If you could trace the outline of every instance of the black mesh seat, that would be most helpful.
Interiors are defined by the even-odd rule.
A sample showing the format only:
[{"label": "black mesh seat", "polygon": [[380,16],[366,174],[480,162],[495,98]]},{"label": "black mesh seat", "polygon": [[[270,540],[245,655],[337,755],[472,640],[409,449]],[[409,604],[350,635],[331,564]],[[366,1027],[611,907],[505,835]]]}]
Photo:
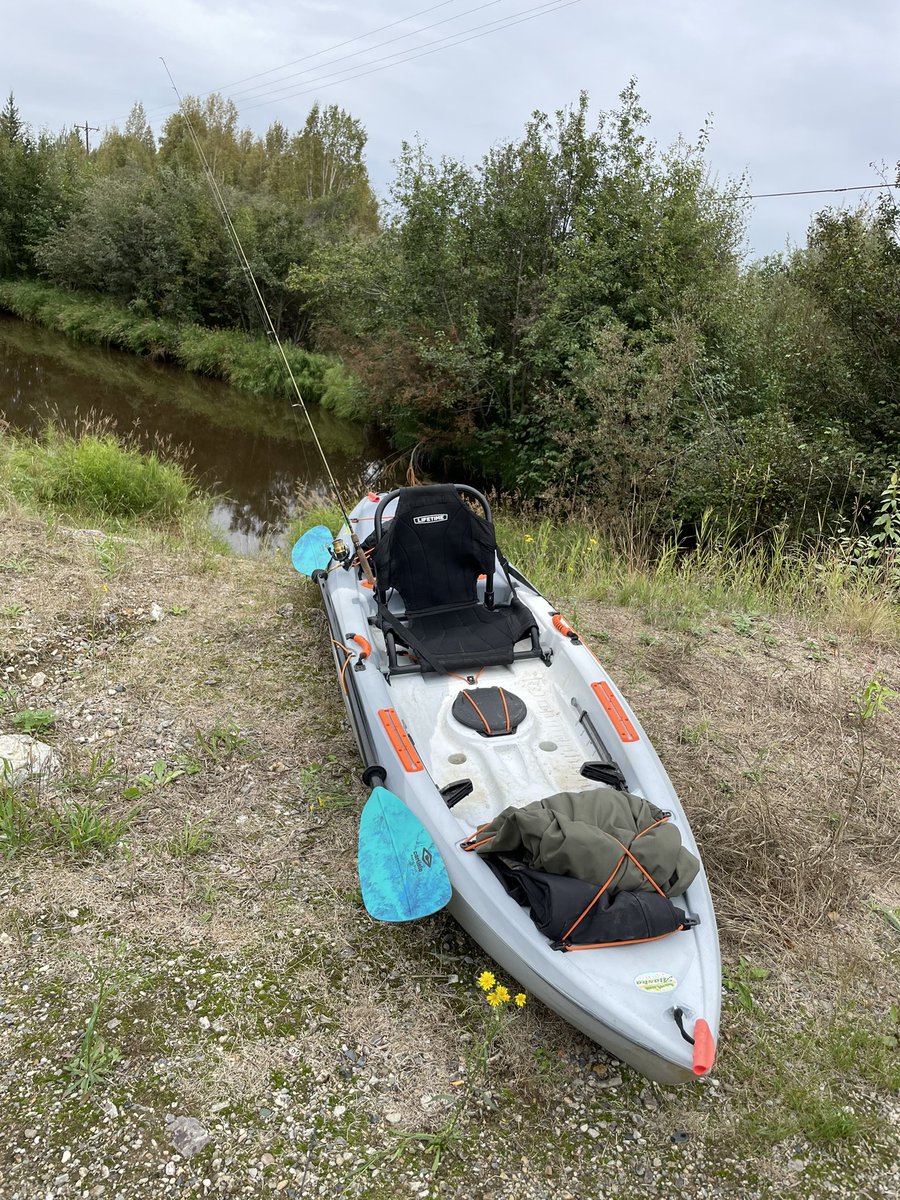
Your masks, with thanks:
[{"label": "black mesh seat", "polygon": [[[498,553],[488,503],[478,492],[463,485],[437,485],[401,489],[382,498],[376,514],[373,562],[376,578],[377,623],[384,632],[392,671],[414,669],[447,671],[511,663],[515,657],[541,654],[534,616],[512,593],[509,603],[494,608],[493,576]],[[397,665],[395,643],[403,644],[418,665],[412,668]],[[485,518],[478,515],[460,498],[461,490],[475,497],[485,509]],[[390,594],[398,593],[406,607],[402,616],[388,610]],[[392,519],[382,521],[384,507],[396,498],[398,503]],[[478,577],[485,578],[484,600],[478,598]],[[528,646],[517,651],[517,643],[527,640]]]},{"label": "black mesh seat", "polygon": [[532,614],[516,600],[511,606],[489,610],[481,605],[413,617],[405,623],[408,631],[415,638],[427,645],[430,656],[437,656],[445,669],[454,670],[475,665],[480,666],[508,664],[512,662],[515,644],[528,636],[535,622]]}]

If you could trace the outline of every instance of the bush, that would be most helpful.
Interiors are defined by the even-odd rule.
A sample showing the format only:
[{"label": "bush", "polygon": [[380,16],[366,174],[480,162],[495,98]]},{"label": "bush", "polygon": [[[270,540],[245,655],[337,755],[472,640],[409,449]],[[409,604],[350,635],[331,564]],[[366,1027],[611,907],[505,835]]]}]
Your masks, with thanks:
[{"label": "bush", "polygon": [[157,456],[121,444],[109,435],[85,435],[77,439],[51,434],[44,442],[24,441],[13,444],[8,451],[4,465],[10,488],[18,499],[57,508],[72,509],[103,517],[147,517],[157,520],[170,520],[186,513],[194,489],[185,471],[178,464],[162,462]]}]

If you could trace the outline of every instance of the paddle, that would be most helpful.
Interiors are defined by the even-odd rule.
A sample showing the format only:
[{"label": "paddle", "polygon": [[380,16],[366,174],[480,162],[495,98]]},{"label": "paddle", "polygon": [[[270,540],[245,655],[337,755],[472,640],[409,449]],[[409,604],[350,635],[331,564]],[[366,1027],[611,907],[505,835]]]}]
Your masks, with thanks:
[{"label": "paddle", "polygon": [[329,529],[324,526],[315,526],[302,535],[294,545],[291,552],[292,565],[302,575],[311,576],[318,570],[326,570],[331,560],[331,548],[334,538]]},{"label": "paddle", "polygon": [[[428,916],[444,907],[451,897],[452,889],[443,861],[429,833],[399,797],[382,786],[374,786],[362,811],[358,843],[358,872],[364,904],[370,915],[384,922],[403,922]],[[294,545],[291,555],[292,566],[301,574],[311,576],[317,571],[326,570],[331,560],[332,535],[326,527],[318,526],[308,531]],[[365,715],[358,700],[351,671],[348,686],[354,689],[353,699],[358,721],[365,726]],[[363,744],[371,743],[371,736],[366,728]],[[328,597],[323,587],[323,597],[328,611]],[[380,767],[377,771],[384,780],[384,769]],[[370,769],[377,778],[376,767]]]},{"label": "paddle", "polygon": [[358,872],[364,904],[371,916],[386,922],[408,921],[431,915],[444,907],[451,898],[452,890],[445,866],[430,835],[422,824],[397,796],[383,787],[376,785],[364,807],[360,819],[358,850]]}]

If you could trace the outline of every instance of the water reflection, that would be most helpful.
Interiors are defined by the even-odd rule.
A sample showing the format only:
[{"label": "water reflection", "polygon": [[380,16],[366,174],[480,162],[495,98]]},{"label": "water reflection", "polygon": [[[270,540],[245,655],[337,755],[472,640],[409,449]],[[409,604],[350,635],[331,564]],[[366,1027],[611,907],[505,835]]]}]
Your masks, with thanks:
[{"label": "water reflection", "polygon": [[[278,544],[293,508],[298,485],[313,495],[327,496],[327,479],[303,417],[284,402],[250,397],[217,382],[123,353],[76,345],[62,336],[0,314],[0,414],[14,430],[38,434],[51,419],[65,430],[72,430],[89,415],[102,417],[121,435],[130,435],[145,448],[158,448],[161,440],[189,466],[198,482],[222,496],[213,509],[211,523],[238,553],[252,552],[265,538]],[[339,419],[313,406],[310,412],[336,478],[354,496],[362,479],[376,474],[384,451],[383,444],[360,426]]]}]

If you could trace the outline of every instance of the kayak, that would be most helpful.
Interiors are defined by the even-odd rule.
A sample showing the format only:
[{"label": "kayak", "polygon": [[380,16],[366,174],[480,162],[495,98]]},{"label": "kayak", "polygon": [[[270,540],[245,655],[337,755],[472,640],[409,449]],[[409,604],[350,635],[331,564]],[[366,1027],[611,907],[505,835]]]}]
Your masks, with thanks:
[{"label": "kayak", "polygon": [[[488,500],[466,484],[406,488],[362,497],[335,539],[323,530],[329,565],[309,572],[321,591],[347,715],[364,763],[363,780],[370,786],[384,784],[425,828],[452,886],[448,909],[488,955],[528,991],[584,1034],[653,1081],[680,1084],[710,1071],[719,1033],[721,974],[719,941],[707,877],[681,801],[639,721],[596,656],[552,605],[497,549]],[[525,810],[564,794],[576,805],[612,788],[634,806],[646,799],[679,834],[682,847],[700,862],[685,892],[673,898],[684,920],[669,935],[583,947],[549,939],[478,851],[480,832],[510,809]]]}]

